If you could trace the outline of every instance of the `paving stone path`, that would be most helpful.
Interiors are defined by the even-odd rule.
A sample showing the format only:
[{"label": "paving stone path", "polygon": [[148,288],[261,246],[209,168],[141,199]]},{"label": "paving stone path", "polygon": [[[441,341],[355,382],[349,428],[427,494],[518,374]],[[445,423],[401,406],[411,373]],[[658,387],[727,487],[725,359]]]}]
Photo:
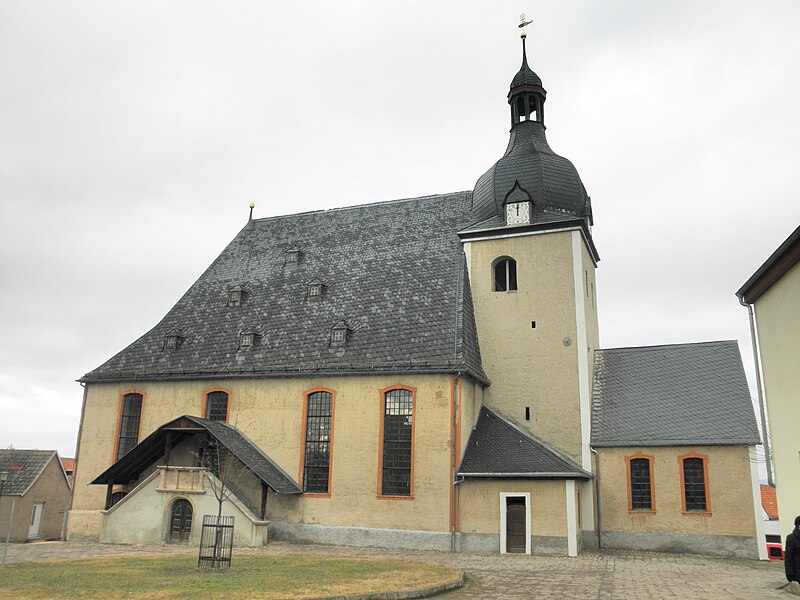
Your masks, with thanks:
[{"label": "paving stone path", "polygon": [[[444,600],[499,599],[656,599],[733,599],[752,600],[787,599],[793,597],[775,587],[784,581],[782,563],[706,558],[700,556],[620,551],[586,552],[577,558],[507,555],[486,556],[415,551],[337,547],[271,543],[266,549],[235,549],[235,554],[311,554],[353,557],[386,557],[451,565],[467,572],[467,587],[439,596]],[[175,546],[127,546],[69,542],[42,542],[27,544],[12,544],[9,549],[7,564],[52,560],[125,555],[195,553],[197,549]]]}]

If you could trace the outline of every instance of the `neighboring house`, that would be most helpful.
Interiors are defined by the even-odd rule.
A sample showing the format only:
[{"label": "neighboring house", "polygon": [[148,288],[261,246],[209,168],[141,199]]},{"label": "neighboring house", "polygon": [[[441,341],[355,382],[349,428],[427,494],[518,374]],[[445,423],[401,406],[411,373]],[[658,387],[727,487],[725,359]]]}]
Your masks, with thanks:
[{"label": "neighboring house", "polygon": [[800,354],[800,251],[800,228],[799,226],[761,266],[736,293],[742,303],[749,307],[751,322],[756,331],[755,347],[763,378],[763,389],[770,435],[778,508],[783,517],[781,526],[784,538],[791,532],[795,517],[800,515],[800,442],[800,370],[797,365]]},{"label": "neighboring house", "polygon": [[[599,524],[605,544],[757,557],[756,501],[749,456],[759,439],[738,353],[731,342],[600,351],[594,273],[600,257],[592,239],[592,203],[573,164],[548,147],[544,124],[545,89],[524,58],[508,93],[511,127],[508,149],[469,191],[250,221],[157,326],[80,380],[86,385],[69,535],[118,542],[195,542],[199,514],[216,512],[210,491],[227,478],[234,498],[222,510],[236,517],[238,543],[263,544],[268,537],[308,542],[486,552],[577,554],[583,547],[597,547]],[[675,437],[632,436],[598,449],[600,469],[593,459],[592,420],[602,425],[595,437],[601,446],[612,422],[628,428],[663,417],[667,410]],[[635,382],[642,394],[614,392],[618,378]],[[626,468],[633,468],[632,491],[627,497]]]},{"label": "neighboring house", "polygon": [[65,458],[61,457],[61,462],[68,479],[71,487],[73,482],[75,459],[73,458]]},{"label": "neighboring house", "polygon": [[763,520],[764,536],[768,557],[772,560],[783,560],[783,541],[781,535],[779,516],[775,486],[760,484]]},{"label": "neighboring house", "polygon": [[7,478],[3,485],[0,500],[0,529],[4,540],[11,520],[11,541],[25,541],[41,539],[61,539],[65,515],[70,503],[70,487],[65,473],[56,451],[5,449],[0,451],[0,473],[7,472]]}]

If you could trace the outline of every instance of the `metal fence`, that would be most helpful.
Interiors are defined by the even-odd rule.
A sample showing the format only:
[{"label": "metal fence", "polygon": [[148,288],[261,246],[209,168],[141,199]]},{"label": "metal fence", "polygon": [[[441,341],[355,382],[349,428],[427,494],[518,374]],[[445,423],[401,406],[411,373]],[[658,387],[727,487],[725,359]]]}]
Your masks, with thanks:
[{"label": "metal fence", "polygon": [[204,515],[202,526],[198,562],[198,568],[206,570],[229,568],[231,563],[234,527],[234,516]]}]

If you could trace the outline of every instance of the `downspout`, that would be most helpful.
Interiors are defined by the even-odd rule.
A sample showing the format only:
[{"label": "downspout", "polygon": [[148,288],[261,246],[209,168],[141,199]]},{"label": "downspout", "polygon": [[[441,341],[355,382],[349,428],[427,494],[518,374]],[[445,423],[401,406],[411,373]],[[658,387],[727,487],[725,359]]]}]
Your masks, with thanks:
[{"label": "downspout", "polygon": [[453,554],[456,550],[456,496],[457,490],[456,486],[459,482],[457,480],[457,469],[458,449],[456,448],[457,434],[456,430],[458,419],[458,398],[459,382],[463,375],[459,371],[453,379],[452,408],[451,437],[451,472],[450,527],[451,531],[450,550]]},{"label": "downspout", "polygon": [[766,411],[762,388],[761,374],[760,355],[756,332],[755,315],[753,305],[744,301],[743,296],[738,296],[741,305],[747,307],[749,320],[752,347],[754,360],[757,392],[757,396],[761,421],[761,425],[768,484],[771,486],[775,485],[772,469]]},{"label": "downspout", "polygon": [[590,446],[590,451],[595,455],[595,497],[597,512],[597,538],[598,550],[602,549],[601,540],[601,513],[600,490],[600,465],[598,452]]}]

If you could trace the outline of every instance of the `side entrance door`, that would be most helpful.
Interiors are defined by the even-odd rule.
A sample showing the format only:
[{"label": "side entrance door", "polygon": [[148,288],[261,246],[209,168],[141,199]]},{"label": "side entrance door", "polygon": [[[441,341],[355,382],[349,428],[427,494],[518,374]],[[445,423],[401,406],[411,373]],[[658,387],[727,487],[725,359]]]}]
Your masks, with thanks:
[{"label": "side entrance door", "polygon": [[35,538],[39,536],[40,526],[44,505],[42,502],[33,504],[31,520],[29,525],[28,538]]},{"label": "side entrance door", "polygon": [[174,502],[171,510],[170,527],[170,542],[178,544],[188,543],[191,532],[193,510],[191,505],[186,499],[179,499]]},{"label": "side entrance door", "polygon": [[526,501],[524,497],[506,497],[506,552],[511,553],[526,553]]}]

